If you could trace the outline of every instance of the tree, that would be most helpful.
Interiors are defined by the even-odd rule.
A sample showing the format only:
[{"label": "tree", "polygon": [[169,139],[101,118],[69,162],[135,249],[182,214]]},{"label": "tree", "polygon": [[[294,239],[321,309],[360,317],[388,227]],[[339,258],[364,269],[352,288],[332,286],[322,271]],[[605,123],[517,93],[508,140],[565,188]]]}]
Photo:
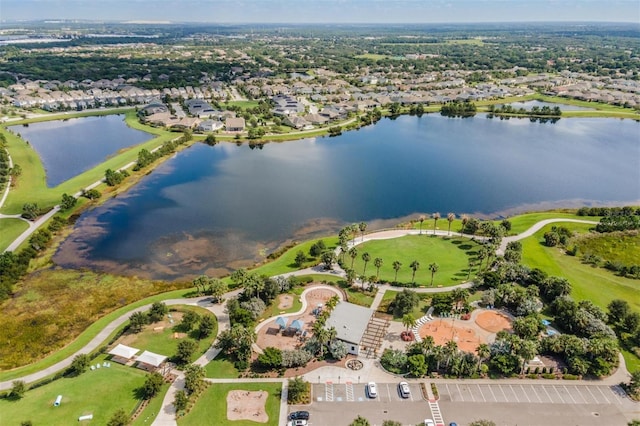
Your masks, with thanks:
[{"label": "tree", "polygon": [[490,353],[490,349],[489,345],[485,343],[480,343],[476,349],[476,352],[478,356],[478,360],[477,369],[480,370],[480,367],[482,363],[483,362],[489,357]]},{"label": "tree", "polygon": [[150,399],[157,395],[161,388],[164,382],[164,379],[161,374],[156,372],[147,375],[145,382],[142,389],[143,397],[145,399]]},{"label": "tree", "polygon": [[631,395],[640,394],[640,370],[634,371],[636,372],[631,373],[631,377],[627,385],[626,386],[627,390]]},{"label": "tree", "polygon": [[205,275],[201,275],[193,280],[192,283],[193,285],[196,289],[199,295],[203,294],[206,290],[207,287],[209,283],[209,277]]},{"label": "tree", "polygon": [[77,199],[76,198],[65,193],[63,193],[61,200],[60,206],[61,210],[68,210],[72,208],[76,205],[77,201]]},{"label": "tree", "polygon": [[379,271],[381,267],[383,264],[383,259],[378,257],[374,259],[374,265],[376,268],[376,281],[378,281],[379,277]]},{"label": "tree", "polygon": [[299,250],[296,254],[294,262],[297,267],[301,267],[304,263],[306,260],[306,256],[302,250]]},{"label": "tree", "polygon": [[402,265],[403,264],[399,261],[397,260],[393,262],[392,266],[395,272],[394,278],[394,282],[397,283],[397,275]]},{"label": "tree", "polygon": [[364,263],[363,272],[363,276],[366,276],[366,268],[368,263],[371,259],[370,253],[366,252],[362,254],[362,259]]},{"label": "tree", "polygon": [[205,139],[205,143],[208,145],[213,146],[217,143],[215,135],[209,133]]},{"label": "tree", "polygon": [[441,217],[439,212],[434,212],[436,213],[433,213],[432,217],[434,220],[434,236],[436,233],[437,222],[440,218]]},{"label": "tree", "polygon": [[174,401],[174,405],[176,409],[177,413],[178,412],[185,410],[188,404],[188,398],[186,392],[183,390],[181,390],[176,392]]},{"label": "tree", "polygon": [[416,324],[416,320],[414,316],[410,313],[408,313],[402,316],[402,324],[406,327],[407,331],[414,327]]},{"label": "tree", "polygon": [[288,404],[294,404],[299,403],[305,401],[309,393],[310,384],[300,377],[296,377],[288,380]]},{"label": "tree", "polygon": [[422,377],[426,374],[428,366],[426,362],[424,354],[416,354],[408,357],[407,361],[407,365],[410,375],[417,378]]},{"label": "tree", "polygon": [[406,314],[410,313],[413,309],[417,307],[420,301],[420,299],[417,293],[408,289],[404,289],[403,291],[398,293],[395,297],[393,302],[394,312],[395,317],[401,317]]},{"label": "tree", "polygon": [[130,418],[123,409],[118,409],[112,416],[109,420],[107,424],[107,426],[126,426],[130,424]]},{"label": "tree", "polygon": [[194,325],[200,321],[200,317],[196,312],[188,310],[183,315],[181,323],[181,328],[187,332],[191,330]]},{"label": "tree", "polygon": [[275,369],[282,367],[282,352],[279,348],[273,347],[268,347],[264,349],[263,353],[258,356],[257,361],[261,365],[265,368],[270,370]]},{"label": "tree", "polygon": [[75,356],[67,370],[67,374],[71,376],[77,376],[81,374],[86,371],[90,363],[90,359],[89,355],[85,354],[80,354]]},{"label": "tree", "polygon": [[538,350],[536,342],[531,340],[523,340],[520,344],[518,348],[517,353],[522,359],[521,373],[523,374],[526,363],[530,360],[537,355]]},{"label": "tree", "polygon": [[40,214],[40,210],[37,204],[38,203],[25,203],[22,208],[22,217],[28,220],[32,220],[36,219],[39,215]]},{"label": "tree", "polygon": [[419,230],[420,228],[419,235],[423,234],[422,233],[422,227],[423,223],[426,218],[426,216],[424,215],[420,215],[418,221],[419,219],[420,226]]},{"label": "tree", "polygon": [[451,212],[447,214],[448,228],[448,233],[450,236],[451,232],[451,228],[452,222],[455,220],[456,214]]},{"label": "tree", "polygon": [[336,260],[336,256],[334,251],[332,250],[326,250],[322,253],[321,257],[322,263],[323,263],[326,270],[328,270],[332,269],[333,264]]},{"label": "tree", "polygon": [[96,189],[89,189],[91,190],[83,191],[81,195],[90,200],[94,200],[100,198],[102,194],[101,193],[101,192]]},{"label": "tree", "polygon": [[382,426],[402,426],[402,423],[397,421],[389,420],[384,420],[382,424]]},{"label": "tree", "polygon": [[205,376],[205,370],[202,366],[191,364],[186,367],[184,371],[185,377],[185,388],[189,394],[195,393],[202,389],[204,383],[203,379]]},{"label": "tree", "polygon": [[367,226],[368,225],[364,222],[360,222],[358,225],[358,229],[360,230],[362,237],[362,241],[364,241],[364,234],[366,230]]},{"label": "tree", "polygon": [[348,253],[351,258],[352,262],[351,263],[351,269],[353,269],[355,258],[357,257],[358,251],[356,247],[354,246],[349,249]]},{"label": "tree", "polygon": [[179,342],[177,346],[176,354],[174,356],[176,363],[182,365],[186,364],[190,362],[193,355],[198,347],[197,343],[193,340],[189,339],[184,339]]},{"label": "tree", "polygon": [[614,299],[609,303],[607,307],[608,311],[608,323],[615,325],[622,323],[624,319],[630,312],[630,308],[628,302],[624,300],[618,299]]},{"label": "tree", "polygon": [[199,326],[198,328],[199,338],[202,339],[209,336],[213,331],[215,327],[215,321],[213,316],[205,315],[201,317]]},{"label": "tree", "polygon": [[139,333],[144,327],[148,322],[148,316],[144,313],[140,311],[132,313],[129,319],[129,330],[134,333]]},{"label": "tree", "polygon": [[16,380],[12,382],[12,386],[9,394],[9,398],[15,400],[22,399],[27,389],[27,386],[25,382],[21,380]]},{"label": "tree", "polygon": [[214,278],[209,280],[209,286],[208,290],[212,297],[216,302],[220,302],[222,300],[222,296],[227,292],[228,288],[227,283],[218,278]]},{"label": "tree", "polygon": [[161,321],[168,312],[168,307],[162,302],[154,302],[151,307],[149,311],[149,319],[151,323]]},{"label": "tree", "polygon": [[436,263],[434,262],[429,265],[429,269],[431,272],[431,281],[430,286],[433,286],[434,276],[437,271],[438,271],[439,267],[440,266]]},{"label": "tree", "polygon": [[415,260],[411,262],[410,267],[412,270],[412,283],[415,284],[415,276],[416,272],[419,268],[420,267],[420,263],[416,260]]},{"label": "tree", "polygon": [[359,415],[351,422],[349,426],[370,426],[370,425],[369,421],[365,418]]}]

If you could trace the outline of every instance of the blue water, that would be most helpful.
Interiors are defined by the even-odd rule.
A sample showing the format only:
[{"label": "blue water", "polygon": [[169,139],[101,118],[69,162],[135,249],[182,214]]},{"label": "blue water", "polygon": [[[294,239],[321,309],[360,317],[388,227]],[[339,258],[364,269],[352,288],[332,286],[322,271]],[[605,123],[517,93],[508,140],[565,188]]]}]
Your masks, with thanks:
[{"label": "blue water", "polygon": [[463,119],[446,118],[435,114],[418,117],[403,116],[336,137],[267,144],[261,149],[227,143],[212,147],[197,144],[163,164],[128,193],[82,215],[72,236],[63,244],[55,260],[63,265],[84,266],[160,278],[176,278],[202,273],[219,273],[263,259],[264,255],[286,241],[299,240],[334,231],[346,223],[368,221],[371,230],[421,212],[450,212],[492,216],[530,209],[598,203],[617,204],[640,200],[640,123],[628,120],[600,119],[562,119],[554,124],[515,120],[488,119],[484,115]]},{"label": "blue water", "polygon": [[46,171],[47,186],[53,187],[103,162],[109,157],[115,154],[121,149],[136,145],[149,139],[153,136],[143,131],[133,129],[126,126],[123,115],[108,115],[43,122],[9,127],[14,133],[18,133],[34,147],[40,157]]}]

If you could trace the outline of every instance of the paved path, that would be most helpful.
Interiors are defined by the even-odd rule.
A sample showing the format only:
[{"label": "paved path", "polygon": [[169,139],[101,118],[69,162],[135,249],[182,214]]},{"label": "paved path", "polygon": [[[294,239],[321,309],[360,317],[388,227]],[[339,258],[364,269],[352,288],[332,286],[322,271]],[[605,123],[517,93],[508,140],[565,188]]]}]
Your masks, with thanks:
[{"label": "paved path", "polygon": [[[11,184],[12,178],[11,174],[9,174],[8,177],[4,191],[1,199],[0,200],[0,209],[1,209],[8,195]],[[5,152],[7,153],[9,162],[9,169],[13,168],[13,162],[8,150],[5,147]]]},{"label": "paved path", "polygon": [[503,255],[509,242],[518,241],[531,236],[541,229],[547,225],[552,223],[563,222],[581,223],[588,224],[597,224],[600,222],[588,220],[572,219],[553,218],[549,219],[543,220],[534,224],[530,228],[523,232],[514,236],[509,236],[503,238],[499,247],[496,251],[496,254]]}]

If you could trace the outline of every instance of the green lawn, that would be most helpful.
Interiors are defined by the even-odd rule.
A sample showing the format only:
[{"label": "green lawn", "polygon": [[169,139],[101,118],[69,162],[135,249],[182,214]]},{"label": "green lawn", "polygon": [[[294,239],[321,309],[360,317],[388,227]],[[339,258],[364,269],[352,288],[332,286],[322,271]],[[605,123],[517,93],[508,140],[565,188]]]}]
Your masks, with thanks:
[{"label": "green lawn", "polygon": [[[509,234],[514,235],[524,232],[536,223],[543,220],[557,218],[570,219],[587,220],[597,222],[601,219],[599,217],[579,216],[572,212],[562,211],[551,211],[547,212],[539,212],[522,214],[508,219],[511,223],[512,227]],[[566,226],[564,223],[556,223],[555,226]],[[501,220],[494,222],[498,225],[501,221]]]},{"label": "green lawn", "polygon": [[[335,235],[329,237],[321,238],[303,242],[288,250],[275,260],[251,270],[253,272],[268,276],[272,276],[289,272],[292,272],[302,268],[295,266],[295,258],[298,251],[302,251],[308,258],[310,247],[318,241],[323,240],[328,250],[336,247],[338,243],[338,239]],[[310,260],[301,267],[313,266],[320,263],[320,259],[314,261]]]},{"label": "green lawn", "polygon": [[[211,384],[207,390],[201,395],[194,407],[189,414],[178,420],[178,425],[183,426],[198,426],[205,425],[228,426],[255,426],[261,424],[267,426],[278,426],[280,403],[280,399],[281,383],[240,383],[238,384]],[[251,421],[244,420],[236,421],[229,421],[226,416],[227,410],[227,406],[226,399],[228,392],[233,390],[258,391],[265,391],[269,393],[266,403],[266,410],[269,420],[265,423],[258,423]]]},{"label": "green lawn", "polygon": [[[167,327],[159,331],[154,330],[155,325],[151,324],[138,334],[128,335],[127,345],[136,348],[149,351],[171,357],[176,353],[178,344],[184,338],[173,338],[174,332],[181,332],[180,321],[176,321],[173,327]],[[210,336],[202,340],[198,340],[197,323],[187,336],[198,343],[198,348],[193,357],[194,358],[204,353],[211,345],[217,334],[217,320],[216,323],[216,328]],[[175,316],[176,312],[194,311],[201,316],[206,315],[216,318],[211,312],[203,308],[193,306],[181,305],[175,305],[170,307],[172,316]]]},{"label": "green lawn", "polygon": [[[19,401],[11,401],[4,399],[0,399],[0,410],[1,424],[9,426],[14,425],[18,426],[22,421],[30,420],[35,425],[63,425],[78,424],[78,416],[93,414],[93,420],[81,423],[85,425],[104,425],[116,410],[123,409],[128,413],[133,410],[138,401],[135,395],[135,390],[141,387],[145,380],[145,372],[134,368],[122,366],[112,362],[110,368],[101,368],[94,371],[90,370],[75,378],[63,378],[30,391]],[[54,408],[53,403],[58,395],[62,395],[62,402],[60,406]],[[93,361],[93,365],[103,361],[104,357],[100,357]]]},{"label": "green lawn", "polygon": [[0,229],[2,230],[0,233],[0,252],[5,250],[12,242],[26,230],[28,229],[28,223],[23,220],[19,219],[11,218],[0,219]]},{"label": "green lawn", "polygon": [[625,360],[625,363],[628,371],[631,372],[640,371],[640,358],[635,355],[632,353],[626,350],[621,350],[622,353]]},{"label": "green lawn", "polygon": [[235,367],[232,361],[228,360],[228,359],[222,352],[219,355],[205,366],[206,377],[211,378],[237,378],[239,375],[239,371]]},{"label": "green lawn", "polygon": [[[413,315],[416,320],[420,318],[425,315],[430,305],[431,294],[426,294],[418,294],[420,298],[420,303],[412,310],[411,315]],[[387,290],[385,293],[378,309],[378,311],[383,313],[387,313],[387,309],[390,304],[395,298],[400,291]],[[395,317],[394,315],[394,319],[399,320],[402,318],[400,317]]]},{"label": "green lawn", "polygon": [[136,419],[136,420],[131,423],[132,426],[145,426],[150,424],[155,418],[162,408],[163,398],[169,388],[169,383],[164,383],[162,387],[157,396],[153,398]]},{"label": "green lawn", "polygon": [[[403,264],[398,272],[398,282],[410,284],[413,272],[409,265],[416,259],[420,264],[415,276],[416,284],[428,287],[431,281],[431,273],[428,265],[434,262],[438,264],[439,268],[434,277],[434,286],[452,286],[467,280],[468,256],[473,256],[478,245],[476,242],[463,238],[456,237],[446,238],[423,235],[412,235],[394,239],[369,241],[357,246],[358,255],[354,263],[354,269],[359,276],[363,273],[364,265],[361,254],[368,252],[371,258],[367,265],[366,276],[376,275],[376,269],[373,262],[376,257],[383,259],[383,265],[380,269],[380,281],[394,282],[395,272],[392,265],[396,259]],[[345,256],[345,263],[349,268],[351,265],[351,257]]]},{"label": "green lawn", "polygon": [[281,312],[288,313],[298,312],[301,309],[302,305],[298,295],[291,293],[286,293],[293,297],[293,302],[291,307],[283,310],[278,308],[280,294],[259,318],[264,319],[270,318],[279,315]]},{"label": "green lawn", "polygon": [[594,233],[579,239],[576,243],[578,247],[578,255],[581,256],[587,253],[599,256],[605,261],[620,262],[625,265],[629,265],[640,264],[640,233],[636,233],[615,232],[613,233]]},{"label": "green lawn", "polygon": [[223,103],[226,105],[234,106],[238,106],[245,110],[249,108],[254,108],[258,106],[260,102],[256,101],[252,101],[248,100],[249,101],[230,101]]}]

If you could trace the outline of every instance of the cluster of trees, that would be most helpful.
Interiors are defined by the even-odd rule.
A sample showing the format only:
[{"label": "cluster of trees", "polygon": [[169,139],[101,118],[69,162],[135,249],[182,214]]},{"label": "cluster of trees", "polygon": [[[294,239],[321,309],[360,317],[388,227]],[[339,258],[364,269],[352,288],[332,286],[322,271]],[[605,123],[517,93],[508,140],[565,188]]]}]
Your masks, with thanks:
[{"label": "cluster of trees", "polygon": [[4,191],[5,187],[9,180],[10,176],[16,177],[20,175],[22,171],[20,166],[16,164],[11,168],[10,166],[9,155],[6,149],[6,138],[4,134],[0,132],[0,194]]},{"label": "cluster of trees", "polygon": [[551,231],[546,232],[543,237],[545,241],[545,245],[549,247],[554,247],[558,245],[566,246],[570,239],[573,235],[573,232],[567,228],[562,226],[552,226]]},{"label": "cluster of trees", "polygon": [[598,232],[605,233],[619,231],[636,230],[640,229],[640,215],[616,215],[614,216],[606,216],[601,219],[594,229]]},{"label": "cluster of trees", "polygon": [[619,339],[622,345],[630,351],[640,355],[640,314],[636,312],[632,311],[627,301],[616,299],[608,304],[607,323],[612,327]]},{"label": "cluster of trees", "polygon": [[120,184],[125,178],[129,176],[129,173],[124,169],[120,171],[115,171],[111,169],[107,169],[105,172],[105,183],[109,186],[115,186]]},{"label": "cluster of trees", "polygon": [[447,102],[447,103],[442,106],[440,111],[441,115],[451,117],[470,117],[476,114],[477,109],[474,103],[467,101],[462,102],[457,100]]},{"label": "cluster of trees", "polygon": [[580,216],[629,216],[633,215],[640,216],[640,208],[636,208],[629,206],[625,206],[623,207],[583,207],[577,210],[577,215]]},{"label": "cluster of trees", "polygon": [[201,295],[203,294],[212,296],[212,299],[217,302],[222,302],[223,296],[228,290],[228,285],[222,280],[218,278],[211,278],[206,275],[201,275],[192,281],[193,286],[196,288],[197,292]]},{"label": "cluster of trees", "polygon": [[191,364],[184,369],[185,381],[185,389],[177,391],[174,400],[174,405],[177,412],[184,412],[189,406],[189,402],[195,402],[195,400],[206,387],[207,383],[203,380],[205,376],[205,371],[203,367]]},{"label": "cluster of trees", "polygon": [[189,142],[193,137],[190,130],[186,130],[181,137],[164,143],[157,149],[153,152],[148,151],[147,149],[143,149],[138,152],[138,158],[136,163],[133,168],[134,171],[138,171],[162,157],[173,154],[179,146]]},{"label": "cluster of trees", "polygon": [[491,104],[488,108],[489,112],[495,115],[518,115],[534,117],[540,116],[547,117],[547,116],[554,117],[561,117],[562,112],[559,106],[550,107],[546,105],[541,107],[537,106],[533,106],[531,110],[528,110],[524,108],[515,108],[514,106],[505,104],[498,106]]}]

